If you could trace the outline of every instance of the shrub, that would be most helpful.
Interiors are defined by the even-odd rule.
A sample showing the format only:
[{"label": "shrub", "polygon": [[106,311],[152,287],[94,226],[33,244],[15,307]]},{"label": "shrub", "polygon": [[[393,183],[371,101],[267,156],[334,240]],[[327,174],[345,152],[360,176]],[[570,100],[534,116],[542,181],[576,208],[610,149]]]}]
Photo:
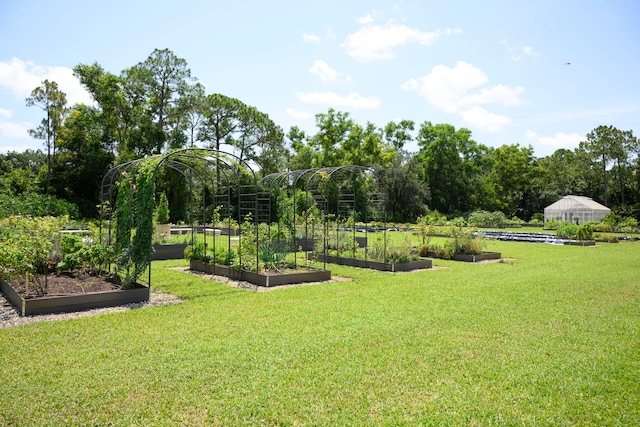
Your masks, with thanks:
[{"label": "shrub", "polygon": [[154,213],[156,222],[159,224],[168,224],[170,217],[169,205],[168,200],[165,193],[161,192],[159,195],[158,202]]},{"label": "shrub", "polygon": [[68,217],[57,218],[51,217],[38,217],[40,218],[13,216],[0,220],[0,276],[6,279],[11,279],[19,277],[33,278],[39,295],[47,294],[47,285],[46,276],[55,265],[51,260],[56,245],[60,235],[59,231],[63,229]]},{"label": "shrub", "polygon": [[14,215],[41,217],[49,216],[54,217],[60,217],[67,216],[72,218],[76,218],[80,215],[77,205],[51,195],[32,193],[28,193],[14,197],[0,197],[0,218],[5,218]]},{"label": "shrub", "polygon": [[560,228],[561,224],[560,220],[554,219],[550,219],[546,221],[545,220],[544,227],[546,229],[554,230]]},{"label": "shrub", "polygon": [[478,210],[471,213],[468,218],[467,222],[471,225],[476,225],[491,226],[498,227],[508,222],[505,214],[499,211],[490,212],[483,210]]},{"label": "shrub", "polygon": [[393,246],[387,249],[386,258],[386,262],[391,264],[394,263],[404,263],[416,260],[417,256],[411,253],[410,247],[402,246]]},{"label": "shrub", "polygon": [[529,222],[531,224],[540,224],[544,223],[544,214],[540,212],[537,212],[533,214]]},{"label": "shrub", "polygon": [[442,214],[436,210],[434,210],[430,212],[425,216],[418,218],[418,222],[423,222],[426,224],[434,224],[441,225],[446,223],[447,219],[446,215]]},{"label": "shrub", "polygon": [[557,229],[556,234],[558,237],[567,239],[571,239],[576,238],[577,233],[580,226],[574,224],[570,224],[566,223],[559,228]]},{"label": "shrub", "polygon": [[453,253],[455,254],[474,255],[482,254],[484,243],[481,238],[475,236],[471,230],[467,229],[461,229],[461,228],[454,231],[451,241]]},{"label": "shrub", "polygon": [[581,240],[588,240],[592,239],[593,235],[593,231],[590,225],[586,224],[582,226],[581,227],[580,225],[576,231],[576,239]]}]

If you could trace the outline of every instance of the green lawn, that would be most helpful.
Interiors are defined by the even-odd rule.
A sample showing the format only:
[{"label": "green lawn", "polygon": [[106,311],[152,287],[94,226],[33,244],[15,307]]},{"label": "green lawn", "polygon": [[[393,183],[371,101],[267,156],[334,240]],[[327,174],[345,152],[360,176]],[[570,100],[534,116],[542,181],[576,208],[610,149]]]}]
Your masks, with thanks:
[{"label": "green lawn", "polygon": [[499,251],[511,261],[501,263],[471,264],[435,260],[433,270],[395,274],[332,266],[333,273],[353,280],[259,292],[242,290],[166,268],[187,262],[153,262],[153,287],[186,298],[184,303],[57,322],[42,322],[0,330],[0,425],[16,426],[105,425],[316,425],[323,426],[346,425],[640,425],[640,242],[581,247],[489,242],[487,250]]}]

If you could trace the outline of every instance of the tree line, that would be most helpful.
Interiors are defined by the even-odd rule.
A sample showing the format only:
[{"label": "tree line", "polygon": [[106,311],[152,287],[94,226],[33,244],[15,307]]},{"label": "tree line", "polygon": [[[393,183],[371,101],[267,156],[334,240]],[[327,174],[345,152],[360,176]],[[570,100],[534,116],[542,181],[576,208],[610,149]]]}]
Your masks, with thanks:
[{"label": "tree line", "polygon": [[[43,141],[45,151],[10,152],[0,156],[0,192],[5,203],[0,203],[0,215],[14,212],[6,201],[44,198],[59,209],[76,205],[80,217],[97,217],[102,177],[113,165],[172,149],[197,146],[233,152],[238,158],[256,165],[262,175],[287,170],[346,165],[360,165],[375,169],[385,194],[388,215],[393,221],[408,222],[430,211],[436,210],[450,216],[462,216],[476,210],[497,211],[526,221],[566,194],[584,195],[603,203],[622,215],[640,217],[640,145],[633,133],[608,126],[596,126],[574,150],[560,149],[549,156],[536,159],[532,147],[516,144],[491,147],[474,141],[470,130],[426,121],[418,124],[409,120],[392,121],[380,127],[370,122],[359,124],[347,113],[332,109],[315,115],[315,134],[309,134],[295,126],[286,132],[265,113],[234,98],[219,93],[207,94],[204,86],[193,77],[186,61],[169,50],[155,49],[147,59],[115,75],[97,63],[76,65],[73,72],[95,101],[94,105],[67,105],[66,96],[53,81],[44,80],[26,100],[26,106],[41,108],[44,117],[37,128],[30,130],[30,135]],[[186,188],[168,184],[176,181],[170,170],[156,183],[172,202],[172,221],[183,219],[179,201],[185,198]],[[419,147],[413,152],[407,151],[409,145]]]}]

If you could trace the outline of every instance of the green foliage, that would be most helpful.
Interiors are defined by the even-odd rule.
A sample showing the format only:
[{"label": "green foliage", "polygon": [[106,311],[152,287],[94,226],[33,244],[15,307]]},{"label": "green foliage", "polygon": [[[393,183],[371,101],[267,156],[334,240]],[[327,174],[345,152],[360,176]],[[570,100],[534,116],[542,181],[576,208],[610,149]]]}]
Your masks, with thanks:
[{"label": "green foliage", "polygon": [[593,238],[593,229],[591,225],[587,223],[581,226],[576,224],[565,223],[564,225],[557,229],[556,234],[558,237],[568,239],[589,240]]},{"label": "green foliage", "polygon": [[116,224],[116,241],[115,245],[116,271],[123,277],[125,286],[132,286],[149,266],[153,255],[152,245],[153,233],[153,220],[154,196],[153,175],[160,158],[153,157],[138,164],[133,176],[123,171],[117,187],[118,192],[117,196],[115,216]]},{"label": "green foliage", "polygon": [[72,218],[78,218],[79,214],[78,207],[74,204],[58,198],[52,195],[40,194],[32,192],[19,195],[5,194],[0,196],[0,218],[5,218],[14,215],[32,216],[36,217],[51,216],[68,216]]},{"label": "green foliage", "polygon": [[416,229],[417,230],[413,232],[418,235],[421,241],[422,248],[428,248],[431,238],[435,233],[435,226],[430,220],[428,216],[422,216],[418,218]]},{"label": "green foliage", "polygon": [[544,222],[544,214],[539,212],[535,212],[537,213],[534,213],[529,221],[530,224],[543,224]]},{"label": "green foliage", "polygon": [[192,261],[199,261],[207,263],[213,263],[230,266],[237,262],[237,253],[232,249],[227,249],[227,247],[219,247],[214,251],[212,247],[207,246],[205,251],[205,245],[203,241],[193,243],[193,245],[189,245],[185,248],[184,255],[185,259]]},{"label": "green foliage", "polygon": [[484,240],[480,237],[476,236],[472,230],[468,228],[453,228],[450,241],[452,245],[453,254],[474,255],[478,255],[482,253],[484,246]]},{"label": "green foliage", "polygon": [[576,239],[581,240],[589,240],[593,238],[593,231],[590,225],[586,224],[585,225],[579,226],[576,232]]},{"label": "green foliage", "polygon": [[426,215],[419,218],[419,223],[423,223],[429,225],[443,225],[447,223],[447,217],[445,214],[441,213],[436,209],[432,210]]},{"label": "green foliage", "polygon": [[544,227],[546,229],[553,230],[557,230],[558,228],[562,226],[563,222],[559,220],[555,219],[550,219],[546,221],[545,220]]},{"label": "green foliage", "polygon": [[19,277],[34,277],[38,294],[43,295],[47,293],[46,276],[55,265],[51,260],[54,249],[60,236],[59,232],[68,221],[68,217],[55,218],[51,217],[28,217],[12,216],[0,220],[0,277],[11,279]]},{"label": "green foliage", "polygon": [[507,219],[504,213],[500,211],[496,211],[490,212],[483,210],[476,210],[469,214],[468,221],[469,225],[480,226],[487,226],[498,227],[508,223]]},{"label": "green foliage", "polygon": [[57,264],[57,269],[63,271],[78,269],[82,270],[90,274],[98,274],[105,269],[104,267],[109,266],[112,256],[112,249],[109,247],[97,242],[91,237],[83,237],[71,234],[63,234],[60,240],[60,245],[62,260]]},{"label": "green foliage", "polygon": [[157,204],[156,205],[154,213],[156,222],[159,224],[165,224],[169,223],[170,212],[169,211],[169,203],[165,193],[161,192],[159,195]]},{"label": "green foliage", "polygon": [[579,230],[580,226],[575,224],[566,223],[556,230],[556,235],[561,238],[569,239],[573,239],[576,238],[578,230]]}]

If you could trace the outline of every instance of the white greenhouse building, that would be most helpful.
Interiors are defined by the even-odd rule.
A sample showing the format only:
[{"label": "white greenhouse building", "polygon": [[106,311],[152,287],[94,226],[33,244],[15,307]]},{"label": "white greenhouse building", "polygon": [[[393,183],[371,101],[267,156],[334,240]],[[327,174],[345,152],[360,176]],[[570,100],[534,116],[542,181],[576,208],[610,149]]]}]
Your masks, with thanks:
[{"label": "white greenhouse building", "polygon": [[608,215],[610,214],[611,210],[605,206],[592,200],[591,198],[582,196],[567,195],[558,201],[548,206],[544,210],[544,219],[545,223],[550,220],[557,220],[564,222],[583,224],[587,222],[599,222]]}]

